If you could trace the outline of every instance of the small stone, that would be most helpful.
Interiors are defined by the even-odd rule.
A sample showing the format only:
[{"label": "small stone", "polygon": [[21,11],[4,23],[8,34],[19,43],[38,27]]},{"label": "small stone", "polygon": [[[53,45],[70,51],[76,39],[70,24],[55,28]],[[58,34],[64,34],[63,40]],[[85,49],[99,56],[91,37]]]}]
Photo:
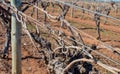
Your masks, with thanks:
[{"label": "small stone", "polygon": [[28,71],[32,71],[32,68],[30,67],[26,70]]}]

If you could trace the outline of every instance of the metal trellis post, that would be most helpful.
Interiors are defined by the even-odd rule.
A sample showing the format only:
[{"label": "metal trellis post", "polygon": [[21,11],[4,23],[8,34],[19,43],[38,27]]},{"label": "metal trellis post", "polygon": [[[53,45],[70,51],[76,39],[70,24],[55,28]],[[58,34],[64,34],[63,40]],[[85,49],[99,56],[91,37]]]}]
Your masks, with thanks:
[{"label": "metal trellis post", "polygon": [[[12,74],[21,74],[22,73],[21,70],[21,26],[20,22],[18,22],[16,18],[15,13],[12,13],[11,26],[11,42],[12,46],[11,44],[12,48]],[[11,5],[15,7],[19,10],[20,10],[21,0],[11,0]]]}]

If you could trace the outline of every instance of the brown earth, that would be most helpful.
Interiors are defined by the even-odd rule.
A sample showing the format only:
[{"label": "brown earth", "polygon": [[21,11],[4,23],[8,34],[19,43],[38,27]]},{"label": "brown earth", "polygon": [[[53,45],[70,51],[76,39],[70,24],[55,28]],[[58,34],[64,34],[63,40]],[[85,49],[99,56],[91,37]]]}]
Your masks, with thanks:
[{"label": "brown earth", "polygon": [[[39,55],[39,53],[34,54],[33,52],[36,52],[36,49],[35,49],[27,35],[23,33],[22,36],[22,50],[21,48],[22,52],[22,74],[49,74],[49,70],[48,72],[47,67],[41,59]],[[102,41],[111,45],[114,47],[120,48],[120,26],[108,25],[110,24],[105,25],[102,23],[101,22],[102,34]],[[76,18],[72,18],[69,16],[67,16],[67,19],[74,25],[72,26],[76,26],[79,29],[96,38],[97,37],[96,28],[94,21],[89,19],[81,19],[80,17]],[[9,50],[9,54],[8,59],[0,59],[0,74],[11,74],[11,50]],[[96,51],[98,51],[103,54],[104,54],[117,61],[120,63],[120,57],[118,56],[117,56],[110,51],[106,50],[108,49],[102,48],[98,50]],[[5,40],[5,29],[2,29],[1,23],[0,25],[0,49],[2,50]],[[94,44],[98,44],[99,46],[99,43],[97,41],[85,36],[84,34],[81,34],[85,43],[89,45]],[[109,65],[116,67],[120,69],[120,66],[118,65],[116,65],[108,61],[102,57],[98,56],[97,54],[93,53],[94,55],[99,57],[101,61],[102,61],[107,64],[111,64]],[[94,67],[98,68],[102,73],[100,74],[105,74],[110,72],[105,72],[107,71],[102,68],[97,66]],[[59,29],[59,25],[57,21],[57,23],[53,23],[51,24],[56,24],[52,26],[55,27],[55,29]],[[60,29],[66,32],[64,33],[70,33],[66,30],[64,29]],[[31,12],[28,10],[29,12],[25,12],[27,13],[29,13]],[[79,14],[77,11],[76,14]]]}]

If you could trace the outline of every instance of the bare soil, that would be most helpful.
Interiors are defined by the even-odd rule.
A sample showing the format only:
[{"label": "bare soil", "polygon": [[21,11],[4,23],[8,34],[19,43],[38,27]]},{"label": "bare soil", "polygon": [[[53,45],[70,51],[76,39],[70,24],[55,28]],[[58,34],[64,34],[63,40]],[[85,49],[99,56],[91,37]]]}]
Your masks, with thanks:
[{"label": "bare soil", "polygon": [[[26,34],[23,33],[21,37],[22,39],[22,46],[21,44],[22,50],[21,48],[22,52],[22,74],[50,74],[48,70],[46,65],[45,64],[41,59],[39,55],[39,53],[35,54],[33,53],[37,51],[36,50],[32,44],[29,38]],[[100,41],[107,43],[112,46],[116,48],[120,48],[120,26],[117,26],[106,24],[101,23],[101,27],[102,31],[101,29],[102,40]],[[70,21],[73,25],[74,26],[75,26],[84,32],[85,32],[90,35],[96,38],[97,37],[96,26],[93,20],[89,19],[81,19],[80,17],[74,18],[69,17],[71,16],[67,16],[66,19]],[[11,49],[10,47],[9,54],[9,55],[7,59],[0,59],[0,74],[11,74]],[[120,56],[117,56],[110,51],[108,51],[108,50],[104,48],[101,48],[95,51],[98,51],[103,54],[104,54],[117,61],[120,63]],[[5,29],[3,28],[2,27],[0,23],[0,48],[2,52],[2,50],[4,45],[5,39]],[[95,40],[91,39],[87,37],[83,34],[80,34],[83,36],[83,40],[84,40],[86,44],[91,45],[91,44],[95,44],[99,45],[99,43]],[[93,53],[95,55],[99,57],[101,61],[103,61],[105,63],[118,68],[120,69],[120,66],[118,65],[116,65],[108,61],[102,57],[98,56],[97,54]],[[98,66],[94,65],[97,69],[99,69],[100,72],[101,70],[101,74],[105,74],[109,73],[108,71]],[[53,23],[51,24],[55,24],[51,26],[55,27],[55,29],[59,29],[65,31],[66,33],[70,33],[68,32],[64,29],[60,29],[60,26]],[[28,12],[25,13],[30,13],[29,9]],[[75,14],[79,14],[77,11]],[[40,16],[41,18],[41,15]]]}]

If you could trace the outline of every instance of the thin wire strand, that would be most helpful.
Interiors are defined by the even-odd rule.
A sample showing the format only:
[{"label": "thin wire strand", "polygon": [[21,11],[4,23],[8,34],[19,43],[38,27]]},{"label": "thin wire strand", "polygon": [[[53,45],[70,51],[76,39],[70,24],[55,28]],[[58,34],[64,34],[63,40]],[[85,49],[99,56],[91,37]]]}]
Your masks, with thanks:
[{"label": "thin wire strand", "polygon": [[105,17],[110,18],[114,20],[116,20],[120,22],[120,19],[114,18],[116,17],[108,16],[108,15],[97,12],[89,10],[85,8],[79,7],[81,6],[76,6],[69,3],[66,3],[62,1],[58,0],[52,0],[63,4],[64,4],[77,9],[84,10],[91,13],[100,15]]}]

